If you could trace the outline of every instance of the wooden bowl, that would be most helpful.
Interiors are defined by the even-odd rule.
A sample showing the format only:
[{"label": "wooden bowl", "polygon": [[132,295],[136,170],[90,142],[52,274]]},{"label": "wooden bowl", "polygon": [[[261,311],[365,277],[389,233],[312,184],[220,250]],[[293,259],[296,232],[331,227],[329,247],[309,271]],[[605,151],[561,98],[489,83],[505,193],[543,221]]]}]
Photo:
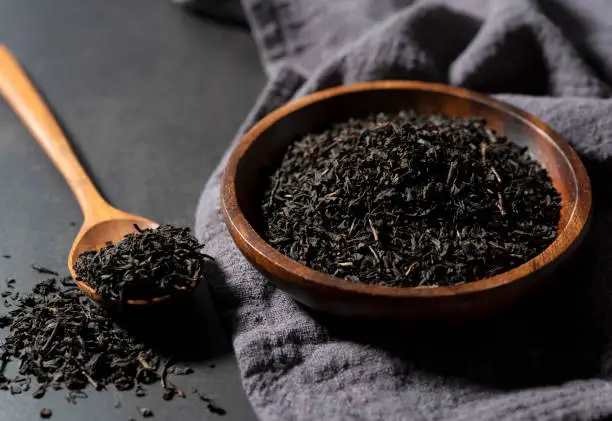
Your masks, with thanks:
[{"label": "wooden bowl", "polygon": [[[316,310],[345,316],[394,317],[423,320],[459,320],[483,315],[509,306],[550,276],[564,258],[574,250],[586,232],[591,211],[591,188],[589,178],[579,157],[559,135],[537,118],[515,107],[474,92],[444,85],[409,81],[377,81],[333,88],[310,95],[281,107],[264,118],[245,134],[229,158],[221,184],[221,206],[227,227],[241,252],[279,288],[292,296],[301,303]],[[488,126],[522,146],[526,146],[548,172],[563,200],[557,238],[545,251],[520,266],[496,276],[456,286],[401,288],[356,283],[311,269],[278,252],[259,235],[257,229],[261,222],[261,202],[266,174],[277,167],[289,144],[305,134],[323,130],[333,123],[378,112],[394,113],[404,109],[413,109],[422,114],[442,113],[449,116],[485,118]]]}]

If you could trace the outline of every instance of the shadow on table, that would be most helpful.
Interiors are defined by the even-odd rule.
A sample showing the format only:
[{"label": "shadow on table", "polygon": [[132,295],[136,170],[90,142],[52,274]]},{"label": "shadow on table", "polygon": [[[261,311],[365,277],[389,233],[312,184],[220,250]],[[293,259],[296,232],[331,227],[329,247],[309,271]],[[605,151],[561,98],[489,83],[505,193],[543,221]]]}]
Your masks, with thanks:
[{"label": "shadow on table", "polygon": [[[185,362],[204,361],[233,352],[231,346],[222,329],[211,298],[207,283],[204,279],[193,293],[153,306],[149,309],[126,310],[117,316],[117,322],[137,338],[164,356]],[[205,279],[219,271],[215,263],[210,261],[207,267]]]}]

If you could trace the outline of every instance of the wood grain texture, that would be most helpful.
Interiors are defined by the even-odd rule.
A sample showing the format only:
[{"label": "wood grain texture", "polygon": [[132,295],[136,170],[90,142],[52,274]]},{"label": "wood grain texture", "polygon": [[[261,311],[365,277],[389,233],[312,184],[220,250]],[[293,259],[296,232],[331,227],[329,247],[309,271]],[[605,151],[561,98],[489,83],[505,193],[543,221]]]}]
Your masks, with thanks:
[{"label": "wood grain texture", "polygon": [[[52,114],[19,64],[7,48],[0,44],[0,92],[5,98],[64,177],[75,196],[84,214],[84,222],[73,244],[68,257],[68,269],[79,288],[86,294],[99,302],[104,301],[90,286],[78,280],[74,271],[74,263],[80,253],[87,250],[98,250],[110,242],[117,242],[129,233],[135,232],[134,223],[141,228],[156,228],[158,224],[145,218],[127,213],[113,207],[103,199],[79,162],[64,134]],[[130,300],[127,304],[136,305],[146,305],[167,300],[171,296],[165,296],[146,300]]]},{"label": "wood grain texture", "polygon": [[[305,305],[317,310],[344,316],[393,317],[416,320],[455,320],[478,317],[509,306],[546,279],[554,279],[554,271],[579,244],[586,231],[591,213],[591,186],[586,170],[576,153],[557,133],[533,115],[507,104],[468,90],[444,85],[409,81],[375,81],[333,88],[313,94],[288,104],[271,113],[247,132],[233,151],[226,166],[221,186],[221,207],[228,230],[242,253],[277,286]],[[422,114],[439,113],[459,117],[484,117],[488,126],[520,145],[526,147],[548,172],[563,201],[557,239],[543,252],[519,267],[489,278],[466,284],[453,286],[402,288],[355,283],[311,269],[278,252],[256,232],[261,223],[261,203],[265,174],[277,167],[290,142],[301,136],[327,128],[332,123],[379,112],[393,113],[403,109],[413,109]]]}]

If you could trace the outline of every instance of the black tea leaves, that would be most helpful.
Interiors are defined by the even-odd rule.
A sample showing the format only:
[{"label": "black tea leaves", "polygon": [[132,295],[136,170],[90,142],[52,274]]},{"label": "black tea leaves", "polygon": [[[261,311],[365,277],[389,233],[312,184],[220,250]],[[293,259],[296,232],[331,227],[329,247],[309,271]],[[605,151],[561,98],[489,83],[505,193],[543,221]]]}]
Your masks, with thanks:
[{"label": "black tea leaves", "polygon": [[132,299],[147,299],[164,296],[180,290],[188,291],[194,288],[203,268],[203,261],[211,258],[201,252],[202,244],[193,236],[188,228],[182,228],[169,225],[163,225],[157,228],[141,230],[136,226],[138,232],[126,235],[122,240],[96,251],[88,251],[81,253],[74,266],[77,279],[89,285],[105,299],[113,299],[122,301]]},{"label": "black tea leaves", "polygon": [[262,234],[266,240],[281,252],[300,263],[317,270],[353,281],[401,287],[449,285],[470,282],[495,275],[520,265],[543,251],[556,239],[561,199],[546,171],[521,148],[488,128],[482,119],[449,118],[440,115],[422,116],[410,111],[390,116],[381,114],[364,119],[351,119],[319,134],[308,135],[290,145],[279,167],[271,177],[262,204],[264,225]]}]

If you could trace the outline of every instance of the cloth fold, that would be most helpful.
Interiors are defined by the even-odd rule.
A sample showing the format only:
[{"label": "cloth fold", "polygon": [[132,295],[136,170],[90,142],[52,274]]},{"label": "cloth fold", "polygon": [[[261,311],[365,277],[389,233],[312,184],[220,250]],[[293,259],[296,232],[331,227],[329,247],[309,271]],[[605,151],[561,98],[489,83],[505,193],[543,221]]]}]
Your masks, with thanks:
[{"label": "cloth fold", "polygon": [[610,185],[612,142],[612,3],[608,0],[448,0],[444,1],[368,0],[242,0],[266,70],[270,79],[236,138],[261,117],[289,100],[329,86],[376,79],[417,79],[459,85],[490,94],[537,115],[563,135],[584,158],[594,190],[594,215],[591,232],[571,266],[545,291],[509,311],[463,327],[404,332],[393,327],[343,323],[309,312],[270,284],[239,252],[225,229],[219,207],[219,183],[228,152],[207,183],[200,200],[195,229],[220,267],[210,284],[219,310],[230,327],[245,390],[261,420],[455,420],[568,419],[591,420],[612,417],[612,278],[612,189]]}]

